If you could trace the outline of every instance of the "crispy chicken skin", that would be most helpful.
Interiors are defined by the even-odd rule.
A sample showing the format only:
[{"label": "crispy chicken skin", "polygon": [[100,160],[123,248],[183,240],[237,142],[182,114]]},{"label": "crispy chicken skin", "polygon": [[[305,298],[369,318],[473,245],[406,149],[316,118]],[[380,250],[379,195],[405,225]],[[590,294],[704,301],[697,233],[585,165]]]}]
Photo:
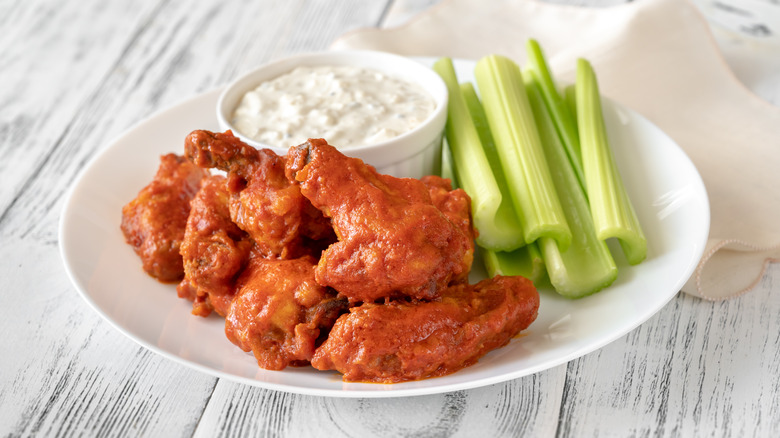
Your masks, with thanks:
[{"label": "crispy chicken skin", "polygon": [[179,296],[193,301],[193,314],[206,317],[213,311],[221,316],[225,316],[235,292],[235,283],[239,273],[247,263],[250,250],[254,243],[247,234],[231,221],[228,204],[230,196],[226,188],[226,177],[219,175],[213,175],[203,180],[201,187],[191,203],[191,209],[180,250],[183,259],[185,276],[177,288]]},{"label": "crispy chicken skin", "polygon": [[334,288],[354,302],[372,302],[379,299],[406,296],[418,299],[433,299],[453,280],[462,279],[470,269],[473,258],[473,243],[470,234],[466,233],[433,204],[428,187],[419,180],[378,174],[374,168],[355,158],[347,157],[321,139],[310,139],[307,143],[291,148],[287,156],[287,178],[299,183],[303,194],[331,220],[339,240],[325,250],[316,269],[316,278],[319,283]]},{"label": "crispy chicken skin", "polygon": [[336,370],[342,373],[344,381],[394,383],[446,375],[473,364],[489,351],[503,346],[535,320],[539,305],[539,295],[530,281],[522,277],[494,277],[473,285],[460,284],[447,289],[440,300],[425,302],[396,301],[384,304],[367,303],[351,309],[350,313],[340,317],[332,329],[327,340],[317,349],[311,362],[314,367],[321,370]]},{"label": "crispy chicken skin", "polygon": [[182,257],[179,252],[190,210],[190,202],[198,190],[202,179],[207,176],[208,172],[194,165],[183,157],[173,154],[167,154],[160,157],[160,165],[152,181],[139,192],[138,196],[123,207],[121,229],[128,244],[132,246],[141,259],[144,271],[162,282],[176,282],[182,279],[184,272]]},{"label": "crispy chicken skin", "polygon": [[226,317],[225,332],[229,340],[245,351],[252,351],[260,367],[271,370],[281,370],[288,366],[299,366],[308,364],[316,348],[326,336],[338,316],[348,309],[346,299],[338,298],[335,291],[317,284],[314,279],[315,259],[309,255],[297,259],[283,260],[252,257],[248,266],[239,278],[239,288]]},{"label": "crispy chicken skin", "polygon": [[285,159],[268,149],[258,150],[244,143],[230,132],[216,133],[203,130],[196,130],[189,134],[185,141],[186,156],[199,166],[207,168],[217,168],[227,172],[227,188],[231,195],[229,206],[232,221],[251,236],[265,257],[295,258],[308,253],[318,254],[325,245],[317,245],[321,241],[331,242],[335,237],[328,220],[302,196],[299,187],[290,183],[285,176]]}]

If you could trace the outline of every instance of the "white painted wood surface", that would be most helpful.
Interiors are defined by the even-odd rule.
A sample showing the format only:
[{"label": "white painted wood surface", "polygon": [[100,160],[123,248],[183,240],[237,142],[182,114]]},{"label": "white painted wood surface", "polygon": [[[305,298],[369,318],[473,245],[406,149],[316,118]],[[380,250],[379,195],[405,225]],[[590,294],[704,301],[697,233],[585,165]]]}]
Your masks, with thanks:
[{"label": "white painted wood surface", "polygon": [[[142,348],[111,328],[81,300],[66,276],[58,251],[57,225],[65,194],[86,161],[122,132],[158,110],[224,83],[256,65],[291,53],[326,49],[335,37],[357,27],[398,25],[439,0],[266,0],[262,1],[166,0],[111,2],[100,0],[0,1],[0,201],[0,334],[0,436],[292,436],[388,437],[393,436],[780,436],[780,284],[780,268],[773,266],[755,291],[731,302],[712,303],[681,295],[645,324],[597,352],[535,375],[479,389],[429,396],[383,400],[310,397],[265,390],[214,378],[162,358]],[[555,0],[559,3],[609,6],[626,0]]]}]

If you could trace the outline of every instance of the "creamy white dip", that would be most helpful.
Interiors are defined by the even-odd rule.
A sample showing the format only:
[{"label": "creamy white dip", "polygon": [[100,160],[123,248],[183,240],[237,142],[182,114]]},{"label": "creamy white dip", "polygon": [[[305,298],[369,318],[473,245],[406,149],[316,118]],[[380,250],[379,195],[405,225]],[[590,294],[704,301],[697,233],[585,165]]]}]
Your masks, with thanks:
[{"label": "creamy white dip", "polygon": [[430,94],[416,84],[395,78],[373,70],[349,66],[317,66],[313,67],[299,67],[286,74],[265,82],[245,94],[233,114],[232,122],[238,132],[257,141],[270,145],[285,148],[305,142],[309,138],[324,138],[330,144],[341,149],[378,143],[395,137],[413,129],[420,124],[434,111],[436,104]]}]

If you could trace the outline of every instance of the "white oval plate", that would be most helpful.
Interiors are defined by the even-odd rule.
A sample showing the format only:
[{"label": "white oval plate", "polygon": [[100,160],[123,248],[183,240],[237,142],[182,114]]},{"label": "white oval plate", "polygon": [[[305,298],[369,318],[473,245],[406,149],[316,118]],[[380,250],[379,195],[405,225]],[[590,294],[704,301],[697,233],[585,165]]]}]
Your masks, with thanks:
[{"label": "white oval plate", "polygon": [[[183,139],[193,129],[218,130],[214,110],[220,90],[214,90],[164,111],[135,126],[110,145],[89,164],[71,190],[60,221],[60,249],[68,274],[82,297],[114,327],[143,346],[167,358],[215,376],[265,388],[309,395],[345,397],[398,397],[446,392],[484,386],[540,372],[587,354],[628,333],[660,310],[683,287],[702,255],[709,230],[709,206],[703,182],[687,155],[666,135],[639,114],[608,101],[604,106],[608,132],[618,165],[648,239],[648,259],[632,268],[618,255],[619,277],[611,287],[585,299],[571,301],[542,289],[539,317],[523,335],[512,340],[510,344],[485,356],[477,364],[448,376],[399,384],[342,383],[339,373],[318,371],[310,367],[271,371],[259,369],[252,355],[242,351],[225,338],[223,319],[215,315],[205,318],[190,315],[191,303],[176,296],[175,286],[162,284],[145,274],[135,253],[125,242],[120,230],[121,210],[153,177],[161,154],[170,152],[183,153]],[[473,61],[456,61],[456,70],[461,80],[471,80]],[[475,263],[476,278],[482,268]]]}]

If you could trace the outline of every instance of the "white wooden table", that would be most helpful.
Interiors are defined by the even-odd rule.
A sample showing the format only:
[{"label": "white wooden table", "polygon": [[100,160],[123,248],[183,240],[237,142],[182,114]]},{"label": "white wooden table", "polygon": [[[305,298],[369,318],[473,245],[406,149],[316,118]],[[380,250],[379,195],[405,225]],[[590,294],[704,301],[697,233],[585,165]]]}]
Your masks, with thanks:
[{"label": "white wooden table", "polygon": [[[69,282],[58,251],[58,222],[65,194],[84,164],[119,134],[156,111],[220,85],[259,64],[295,52],[325,50],[341,33],[361,26],[394,26],[438,0],[274,0],[247,2],[211,0],[162,0],[111,2],[103,0],[7,0],[0,3],[0,285],[0,319],[0,436],[335,436],[364,437],[379,436],[780,436],[780,284],[780,267],[772,266],[756,290],[738,299],[714,304],[680,294],[648,322],[606,347],[564,365],[531,376],[479,389],[400,399],[343,399],[293,395],[221,380],[157,356],[124,337],[89,308]],[[777,105],[780,91],[776,74],[773,89],[762,82],[763,97]],[[606,6],[627,0],[556,0],[560,3]]]}]

